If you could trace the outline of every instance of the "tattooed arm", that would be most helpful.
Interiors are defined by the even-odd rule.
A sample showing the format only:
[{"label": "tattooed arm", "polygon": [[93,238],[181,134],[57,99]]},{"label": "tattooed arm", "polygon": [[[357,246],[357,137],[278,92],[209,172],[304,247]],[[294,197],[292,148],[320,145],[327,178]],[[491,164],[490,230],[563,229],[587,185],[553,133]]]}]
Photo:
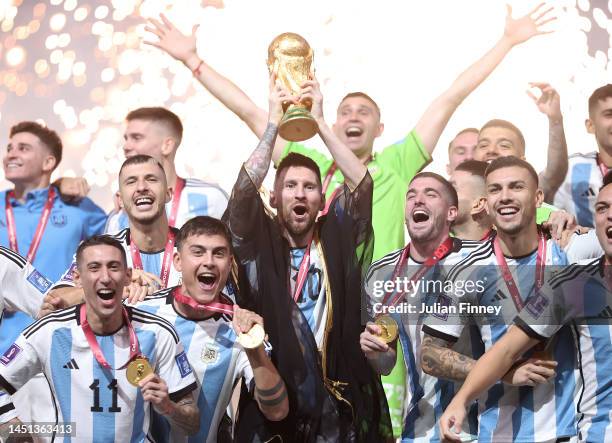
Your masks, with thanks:
[{"label": "tattooed arm", "polygon": [[[254,349],[244,349],[253,373],[253,378],[255,383],[254,396],[261,411],[268,420],[275,421],[279,421],[283,419],[287,416],[289,410],[289,406],[285,384],[274,365],[267,355],[262,344],[258,347]],[[248,332],[256,323],[263,327],[263,318],[253,312],[234,305],[233,327],[237,334]]]},{"label": "tattooed arm", "polygon": [[451,349],[453,344],[443,339],[435,337],[425,334],[421,347],[421,365],[424,372],[435,377],[459,381],[464,381],[476,361]]},{"label": "tattooed arm", "polygon": [[275,73],[272,73],[270,78],[269,115],[268,123],[259,143],[245,164],[245,168],[257,189],[261,186],[269,168],[276,139],[278,132],[278,126],[284,112],[282,106],[283,102],[297,103],[297,99],[291,96],[288,91],[277,82]]}]

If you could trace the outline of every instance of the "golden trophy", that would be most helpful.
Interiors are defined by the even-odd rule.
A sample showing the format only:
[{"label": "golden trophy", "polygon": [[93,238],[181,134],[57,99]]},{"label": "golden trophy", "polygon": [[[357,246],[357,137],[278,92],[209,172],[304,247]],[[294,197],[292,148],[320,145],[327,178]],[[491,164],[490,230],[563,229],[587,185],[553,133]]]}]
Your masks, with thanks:
[{"label": "golden trophy", "polygon": [[[294,33],[283,33],[275,38],[268,47],[268,67],[270,74],[276,71],[277,77],[290,93],[296,96],[300,94],[301,85],[308,80],[313,58],[313,51],[307,41],[299,35]],[[318,130],[318,125],[310,113],[312,105],[311,100],[304,100],[298,104],[287,103],[283,104],[284,114],[279,126],[279,135],[286,140],[297,142],[307,140],[316,134]]]}]

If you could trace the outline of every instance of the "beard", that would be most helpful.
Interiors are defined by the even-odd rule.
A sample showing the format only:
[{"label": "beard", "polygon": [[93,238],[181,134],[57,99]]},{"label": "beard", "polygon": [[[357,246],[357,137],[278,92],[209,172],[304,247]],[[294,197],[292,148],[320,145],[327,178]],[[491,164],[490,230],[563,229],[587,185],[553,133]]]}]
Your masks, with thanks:
[{"label": "beard", "polygon": [[295,221],[292,217],[291,210],[289,210],[288,213],[283,213],[283,217],[280,218],[280,221],[287,231],[289,235],[293,237],[297,237],[301,236],[305,234],[311,230],[315,224],[316,220],[316,214],[310,217],[304,222],[299,223]]}]

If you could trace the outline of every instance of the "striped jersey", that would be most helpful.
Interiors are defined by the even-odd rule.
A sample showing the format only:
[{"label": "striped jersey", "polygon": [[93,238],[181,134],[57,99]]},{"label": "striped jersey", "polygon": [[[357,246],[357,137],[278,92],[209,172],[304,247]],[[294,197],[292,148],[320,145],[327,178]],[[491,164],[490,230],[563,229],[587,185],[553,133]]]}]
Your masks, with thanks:
[{"label": "striped jersey", "polygon": [[[179,228],[187,221],[196,216],[209,216],[220,219],[226,209],[229,197],[225,191],[216,184],[206,182],[196,179],[189,178],[185,180],[185,186],[181,194],[176,221],[174,227]],[[130,225],[127,214],[124,210],[113,211],[109,214],[104,233],[114,233],[126,228]],[[169,218],[172,205],[172,200],[166,204],[166,212]]]},{"label": "striped jersey", "polygon": [[[160,276],[165,251],[163,250],[154,253],[140,252],[143,268],[144,271],[155,275]],[[128,227],[114,234],[109,234],[110,236],[119,241],[124,248],[127,260],[127,267],[132,268],[133,266],[132,257],[130,247],[130,231]],[[64,286],[75,286],[74,277],[74,272],[76,269],[76,255],[71,265],[64,273],[59,281],[54,284],[53,288]],[[175,269],[173,260],[171,260],[168,282],[168,287],[175,286],[181,284],[181,273]],[[175,235],[179,231],[174,229]],[[174,250],[176,252],[176,245]]]},{"label": "striped jersey", "polygon": [[[171,429],[166,419],[154,413],[155,422],[153,436],[156,441],[191,442],[216,442],[219,424],[229,403],[233,388],[237,380],[244,377],[246,386],[250,385],[253,378],[252,370],[245,352],[236,341],[236,335],[232,325],[231,317],[225,314],[216,314],[204,320],[191,320],[180,315],[173,306],[175,288],[168,288],[148,297],[138,305],[139,309],[156,314],[173,324],[184,346],[187,357],[193,369],[198,386],[197,399],[200,416],[200,429],[197,435],[189,437],[177,429]],[[233,304],[229,298],[222,295],[220,302],[227,304]]]},{"label": "striped jersey", "polygon": [[[326,288],[326,277],[317,246],[312,242],[310,246],[310,261],[307,276],[301,291],[295,302],[300,309],[312,331],[319,349],[321,349],[325,330],[325,324],[327,317]],[[290,283],[291,295],[295,294],[296,284],[300,267],[304,258],[306,248],[290,248]]]},{"label": "striped jersey", "polygon": [[596,201],[596,197],[603,182],[603,174],[599,167],[597,157],[597,151],[584,154],[577,153],[568,157],[568,172],[563,182],[557,191],[554,198],[554,205],[560,209],[564,209],[571,214],[575,214],[579,225],[586,227],[594,227],[594,206]]},{"label": "striped jersey", "polygon": [[0,323],[2,318],[1,317],[3,310],[24,312],[32,317],[36,317],[42,304],[44,296],[51,286],[51,282],[39,272],[24,258],[17,253],[7,248],[0,246]]},{"label": "striped jersey", "polygon": [[[422,331],[422,320],[426,314],[418,314],[419,308],[416,314],[391,314],[399,326],[399,337],[402,348],[406,370],[406,395],[404,399],[403,416],[402,442],[440,442],[438,424],[439,419],[459,388],[459,384],[449,380],[440,379],[425,373],[420,366],[421,345],[424,335]],[[388,254],[370,266],[363,286],[368,297],[370,311],[375,318],[375,312],[381,310],[373,304],[382,302],[381,293],[375,289],[380,286],[380,282],[393,280],[394,272],[402,254],[403,248]],[[429,270],[423,278],[431,280],[439,278],[443,272],[442,268],[452,266],[478,247],[481,242],[454,239],[454,251]],[[470,329],[466,328],[459,341],[452,349],[475,358],[479,356],[478,333],[469,333]],[[462,428],[465,433],[461,436],[464,441],[477,440],[477,411],[475,405],[470,410]],[[417,307],[433,299],[426,291],[420,290],[409,303]],[[412,275],[420,268],[421,264],[409,258],[402,278]]]},{"label": "striped jersey", "polygon": [[[507,265],[513,276],[521,301],[514,300],[500,272],[494,252],[493,241],[489,240],[449,270],[446,279],[457,288],[472,283],[473,290],[467,291],[460,297],[457,292],[447,292],[440,299],[440,305],[451,307],[445,314],[428,316],[423,328],[426,333],[454,342],[460,337],[464,327],[473,322],[477,325],[486,351],[503,336],[524,304],[535,293],[535,274],[537,250],[523,257],[506,258]],[[555,380],[532,387],[527,386],[515,387],[498,382],[479,399],[479,442],[517,442],[532,443],[576,435],[574,395],[576,388],[576,375],[574,371],[574,353],[566,344],[571,341],[571,334],[568,328],[563,328],[546,348],[552,349],[553,357],[558,363]],[[567,265],[567,256],[553,240],[546,240],[546,265],[562,266]],[[466,306],[487,310],[481,313],[465,312]]]},{"label": "striped jersey", "polygon": [[579,390],[576,398],[577,406],[578,441],[593,442],[612,441],[612,361],[609,357],[612,353],[612,300],[611,293],[603,274],[604,256],[595,259],[585,260],[567,268],[550,279],[549,286],[544,288],[541,297],[531,300],[525,307],[515,321],[528,335],[545,340],[552,336],[564,325],[569,325],[573,333],[579,369]]},{"label": "striped jersey", "polygon": [[584,260],[598,258],[602,255],[603,251],[596,234],[596,230],[592,229],[585,233],[576,232],[572,234],[567,244],[563,249],[567,256],[569,263],[575,263]]},{"label": "striped jersey", "polygon": [[[20,388],[37,373],[42,371],[51,385],[58,422],[76,423],[75,441],[108,442],[121,441],[141,442],[149,441],[147,436],[150,424],[150,402],[144,402],[140,389],[131,385],[126,378],[126,369],[105,369],[95,359],[80,324],[79,315],[81,304],[51,314],[39,320],[26,329],[11,347],[11,355],[0,362],[0,385],[11,394]],[[141,354],[147,358],[155,372],[167,383],[170,399],[176,401],[193,391],[196,387],[194,376],[176,332],[170,323],[157,316],[131,307],[127,307],[129,317],[138,339]],[[108,363],[113,367],[120,367],[126,363],[130,354],[129,329],[125,326],[112,335],[95,335],[96,339]],[[71,441],[67,436],[63,441]]]}]

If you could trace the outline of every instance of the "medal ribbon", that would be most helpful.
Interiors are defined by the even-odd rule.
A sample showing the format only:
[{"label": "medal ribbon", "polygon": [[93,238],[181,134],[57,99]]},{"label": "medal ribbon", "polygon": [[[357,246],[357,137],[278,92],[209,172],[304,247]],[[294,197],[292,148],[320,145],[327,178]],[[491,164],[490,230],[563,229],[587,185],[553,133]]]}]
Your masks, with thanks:
[{"label": "medal ribbon", "polygon": [[[437,247],[432,256],[428,258],[410,278],[410,282],[413,282],[423,277],[431,268],[452,251],[454,241],[450,236]],[[399,260],[394,269],[392,280],[393,282],[403,272],[409,256],[410,244],[408,244],[403,250]],[[390,300],[390,306],[395,306],[402,298],[404,294],[395,290],[386,294],[382,302],[383,305],[388,303]]]},{"label": "medal ribbon", "polygon": [[[44,205],[36,230],[26,257],[29,262],[33,263],[51,212],[56,194],[55,188],[50,185],[47,199]],[[15,198],[12,190],[6,193],[5,206],[5,211],[10,249],[18,253],[19,252],[14,214],[10,200],[11,198]]]},{"label": "medal ribbon", "polygon": [[80,308],[80,324],[89,345],[96,359],[101,366],[107,369],[116,370],[124,369],[129,363],[131,361],[140,354],[138,339],[129,318],[126,308],[122,306],[122,313],[124,321],[128,329],[130,346],[130,354],[128,360],[120,367],[116,368],[112,368],[105,358],[90,326],[87,320],[86,311],[86,306],[84,303]]},{"label": "medal ribbon", "polygon": [[187,305],[196,310],[201,311],[205,311],[228,314],[228,315],[233,316],[233,306],[231,305],[218,302],[215,302],[203,304],[199,303],[192,298],[182,293],[180,287],[177,287],[173,293],[174,299],[178,302],[182,304]]},{"label": "medal ribbon", "polygon": [[315,239],[309,243],[306,249],[298,270],[295,287],[294,289],[293,298],[296,303],[301,293],[307,278],[310,265],[310,253],[312,246],[314,240],[316,243],[317,235],[315,232]]},{"label": "medal ribbon", "polygon": [[[520,311],[524,306],[520,293],[501,249],[501,246],[499,242],[499,237],[496,237],[493,244],[496,258],[498,266],[501,268],[502,276],[514,302],[516,308]],[[544,273],[546,258],[546,240],[544,234],[540,233],[539,237],[536,261],[535,284],[535,292],[538,293],[544,282]]]},{"label": "medal ribbon", "polygon": [[337,169],[337,165],[334,161],[327,172],[322,185],[322,191],[323,195],[325,195],[330,184],[334,174]]},{"label": "medal ribbon", "polygon": [[[162,289],[166,288],[168,284],[175,241],[175,233],[169,228],[166,245],[162,261],[160,278],[162,282]],[[130,233],[130,248],[133,268],[143,270],[143,266],[140,251],[133,241]]]},{"label": "medal ribbon", "polygon": [[176,227],[176,222],[178,211],[181,195],[186,183],[185,179],[177,177],[173,193],[171,209],[169,218],[168,222],[170,227]]},{"label": "medal ribbon", "polygon": [[597,153],[597,164],[602,174],[602,176],[605,176],[609,170],[609,169],[600,159],[599,155]]}]

